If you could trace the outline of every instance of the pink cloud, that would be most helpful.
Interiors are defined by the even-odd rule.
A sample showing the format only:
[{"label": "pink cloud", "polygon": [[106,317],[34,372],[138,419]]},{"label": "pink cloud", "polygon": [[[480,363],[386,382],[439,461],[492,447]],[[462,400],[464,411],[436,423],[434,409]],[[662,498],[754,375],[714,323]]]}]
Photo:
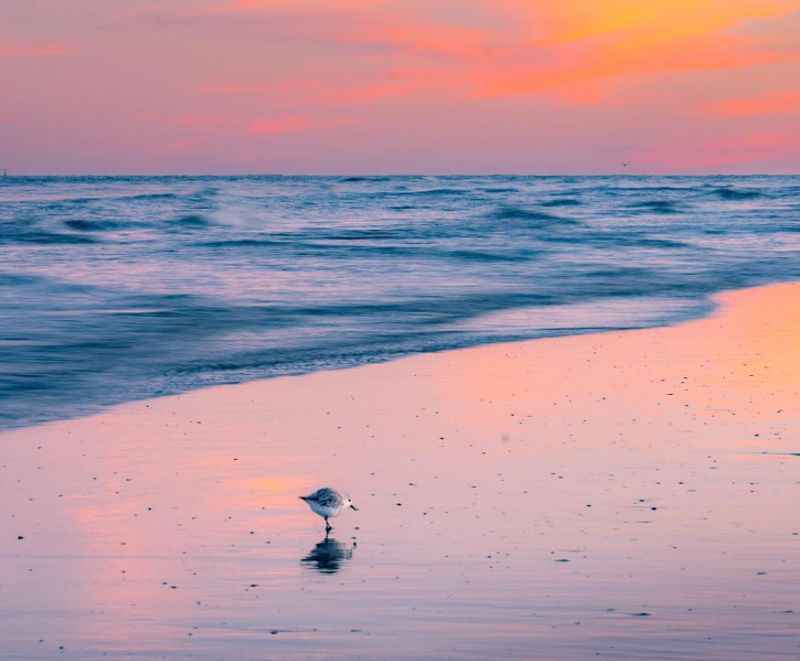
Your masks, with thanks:
[{"label": "pink cloud", "polygon": [[221,116],[207,115],[187,114],[170,119],[170,123],[179,128],[192,129],[215,129],[224,128],[229,124],[229,120]]},{"label": "pink cloud", "polygon": [[723,100],[709,105],[706,109],[713,114],[725,117],[753,117],[760,116],[800,114],[800,91],[778,91],[767,94],[755,96]]},{"label": "pink cloud", "polygon": [[63,45],[51,43],[38,44],[30,43],[0,43],[0,57],[45,57],[62,55],[68,52]]},{"label": "pink cloud", "polygon": [[251,135],[259,136],[280,135],[299,133],[311,128],[313,124],[308,118],[301,116],[283,116],[256,120],[250,123],[247,132]]},{"label": "pink cloud", "polygon": [[324,123],[312,121],[309,117],[294,115],[282,115],[264,118],[244,118],[228,117],[216,114],[188,114],[169,116],[144,112],[140,117],[145,122],[163,127],[185,137],[178,138],[178,142],[182,144],[187,140],[191,141],[201,136],[211,134],[234,136],[248,135],[253,136],[263,136],[301,133],[307,129],[320,127]]},{"label": "pink cloud", "polygon": [[638,167],[655,171],[660,171],[672,169],[675,163],[685,163],[693,171],[759,171],[761,164],[777,164],[780,171],[782,164],[788,171],[790,163],[797,163],[797,158],[800,153],[800,139],[797,132],[781,131],[754,131],[741,134],[688,143],[683,140],[650,148],[645,152],[635,155],[633,159]]}]

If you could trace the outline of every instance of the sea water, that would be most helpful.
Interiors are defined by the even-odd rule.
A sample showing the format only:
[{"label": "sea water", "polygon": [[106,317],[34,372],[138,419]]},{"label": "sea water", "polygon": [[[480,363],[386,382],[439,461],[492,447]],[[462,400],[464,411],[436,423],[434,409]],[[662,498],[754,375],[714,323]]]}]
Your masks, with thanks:
[{"label": "sea water", "polygon": [[388,360],[403,355],[492,342],[669,324],[709,312],[713,292],[800,277],[800,176],[677,177],[393,176],[359,177],[240,176],[236,177],[0,177],[0,429],[89,413],[112,404],[211,385]]}]

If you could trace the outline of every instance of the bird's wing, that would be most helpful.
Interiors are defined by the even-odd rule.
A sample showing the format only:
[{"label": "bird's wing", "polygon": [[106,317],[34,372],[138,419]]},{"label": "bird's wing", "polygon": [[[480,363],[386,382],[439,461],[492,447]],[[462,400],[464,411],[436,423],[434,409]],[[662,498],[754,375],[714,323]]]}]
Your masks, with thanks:
[{"label": "bird's wing", "polygon": [[327,488],[321,488],[309,497],[322,506],[335,507],[342,504],[343,500],[340,494],[333,489]]}]

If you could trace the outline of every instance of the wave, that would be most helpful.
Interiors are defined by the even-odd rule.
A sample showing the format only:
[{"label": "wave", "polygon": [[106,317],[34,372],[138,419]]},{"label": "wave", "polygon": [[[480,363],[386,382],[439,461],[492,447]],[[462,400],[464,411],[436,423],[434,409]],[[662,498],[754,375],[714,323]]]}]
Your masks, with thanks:
[{"label": "wave", "polygon": [[33,231],[17,232],[13,234],[8,234],[0,235],[0,243],[9,244],[29,244],[52,245],[87,244],[99,243],[97,239],[93,237],[80,234],[62,233],[56,232],[31,230]]},{"label": "wave", "polygon": [[341,182],[348,183],[374,182],[376,183],[390,181],[392,177],[380,176],[350,176],[339,179]]},{"label": "wave", "polygon": [[433,197],[444,196],[466,195],[472,192],[468,189],[452,188],[442,188],[426,189],[422,190],[400,191],[389,191],[380,193],[380,195],[387,196]]},{"label": "wave", "polygon": [[382,259],[398,259],[435,262],[445,260],[481,263],[515,263],[526,262],[543,252],[529,249],[520,250],[516,249],[496,250],[438,248],[427,245],[414,246],[393,244],[381,245],[354,243],[341,244],[322,241],[309,242],[263,239],[244,239],[238,240],[207,242],[194,244],[196,247],[226,250],[247,249],[262,250],[286,256],[305,257],[312,256],[335,260]]},{"label": "wave", "polygon": [[350,241],[400,240],[414,235],[414,227],[398,227],[393,229],[385,228],[343,229],[334,231],[327,230],[307,232],[306,234],[316,239]]},{"label": "wave", "polygon": [[512,206],[502,206],[489,213],[488,217],[492,219],[506,221],[524,221],[529,224],[532,223],[542,226],[547,225],[579,225],[579,221],[572,219],[563,217],[540,211]]},{"label": "wave", "polygon": [[205,228],[210,225],[210,221],[204,216],[196,214],[188,214],[190,215],[181,216],[170,219],[169,224],[177,226],[191,228]]},{"label": "wave", "polygon": [[68,208],[72,206],[85,206],[97,204],[120,204],[140,202],[166,201],[177,200],[181,199],[182,195],[175,193],[143,193],[145,194],[121,195],[104,195],[73,197],[66,197],[55,200],[48,200],[50,208]]},{"label": "wave", "polygon": [[747,200],[761,198],[764,194],[762,191],[737,189],[725,187],[714,189],[712,193],[721,199],[734,201],[739,200]]},{"label": "wave", "polygon": [[192,244],[197,247],[212,248],[232,248],[269,247],[284,246],[291,245],[284,241],[267,239],[234,239],[230,240],[225,240],[201,242]]},{"label": "wave", "polygon": [[21,274],[4,272],[0,272],[0,287],[6,286],[7,287],[14,287],[22,285],[30,285],[39,282],[42,278],[28,274]]},{"label": "wave", "polygon": [[570,207],[581,206],[582,202],[575,198],[558,198],[551,200],[545,201],[541,203],[541,206],[549,208]]},{"label": "wave", "polygon": [[610,193],[614,195],[621,195],[651,193],[680,193],[684,194],[702,190],[696,185],[679,186],[671,185],[667,185],[649,186],[645,185],[637,186],[621,186],[608,185],[595,187],[589,190],[596,192]]},{"label": "wave", "polygon": [[133,227],[133,223],[129,223],[107,220],[89,220],[76,219],[72,220],[65,220],[64,225],[74,230],[84,232],[98,232],[111,231]]},{"label": "wave", "polygon": [[658,214],[676,214],[681,212],[678,206],[675,202],[664,200],[649,200],[627,206],[630,209],[643,211],[647,211]]},{"label": "wave", "polygon": [[117,200],[140,201],[176,200],[182,197],[176,193],[148,193],[146,194],[139,194],[127,197],[113,198]]},{"label": "wave", "polygon": [[525,262],[540,254],[543,251],[519,251],[511,253],[492,252],[477,250],[454,250],[441,253],[442,255],[450,258],[472,262],[491,262],[504,263]]},{"label": "wave", "polygon": [[771,229],[770,233],[796,233],[800,232],[800,221],[796,224],[790,225],[778,225]]}]

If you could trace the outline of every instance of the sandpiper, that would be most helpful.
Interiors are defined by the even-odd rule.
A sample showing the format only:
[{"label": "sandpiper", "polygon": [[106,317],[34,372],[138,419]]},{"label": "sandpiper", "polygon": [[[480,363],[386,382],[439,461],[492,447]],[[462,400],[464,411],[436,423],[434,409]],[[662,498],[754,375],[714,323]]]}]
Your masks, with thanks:
[{"label": "sandpiper", "polygon": [[305,501],[313,512],[324,518],[326,534],[333,528],[329,523],[328,519],[339,515],[344,508],[348,507],[357,512],[358,508],[354,505],[349,497],[344,496],[334,489],[330,488],[321,488],[307,496],[301,496],[300,498]]}]

